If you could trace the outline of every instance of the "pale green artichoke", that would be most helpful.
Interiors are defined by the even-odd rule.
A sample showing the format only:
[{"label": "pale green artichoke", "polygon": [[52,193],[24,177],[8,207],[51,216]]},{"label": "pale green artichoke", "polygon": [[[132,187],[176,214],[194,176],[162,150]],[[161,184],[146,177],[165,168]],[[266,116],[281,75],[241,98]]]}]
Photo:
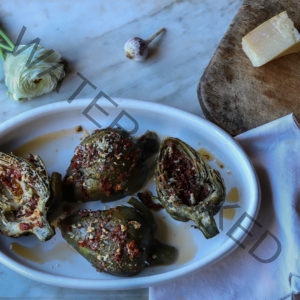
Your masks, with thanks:
[{"label": "pale green artichoke", "polygon": [[14,51],[15,47],[14,43],[8,38],[4,32],[0,30],[0,39],[4,40],[7,44],[0,43],[0,53],[3,60],[3,64],[5,79],[5,83],[8,89],[9,96],[14,100],[21,101],[37,97],[47,93],[51,92],[56,88],[58,84],[65,76],[64,64],[60,54],[56,51],[47,49],[39,45],[38,46],[18,45],[17,51]]}]

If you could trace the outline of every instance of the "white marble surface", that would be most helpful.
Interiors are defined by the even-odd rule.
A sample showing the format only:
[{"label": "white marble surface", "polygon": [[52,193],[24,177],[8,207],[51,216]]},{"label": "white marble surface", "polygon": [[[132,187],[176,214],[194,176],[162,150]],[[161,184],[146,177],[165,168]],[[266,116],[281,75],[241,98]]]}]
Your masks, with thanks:
[{"label": "white marble surface", "polygon": [[[59,51],[69,63],[69,72],[58,94],[54,92],[36,99],[22,103],[14,102],[7,97],[2,67],[0,67],[0,123],[17,114],[47,103],[59,101],[67,101],[82,83],[82,79],[78,76],[78,72],[95,85],[96,89],[86,86],[77,97],[93,98],[101,91],[111,97],[131,98],[164,103],[203,116],[196,93],[197,85],[203,72],[230,23],[241,5],[242,0],[194,0],[186,1],[166,0],[144,1],[138,0],[116,1],[93,0],[55,1],[32,1],[3,0],[0,4],[0,24],[15,42],[23,26],[27,27],[23,42],[28,43],[38,37],[44,46]],[[50,299],[91,299],[104,297],[100,299],[148,299],[148,290],[126,291],[77,291],[49,286],[26,278],[0,265],[0,298],[15,298],[19,297],[31,299],[43,297]],[[126,40],[133,36],[148,37],[162,26],[168,31],[152,44],[157,50],[146,62],[139,63],[128,60],[124,55],[123,46]]]}]

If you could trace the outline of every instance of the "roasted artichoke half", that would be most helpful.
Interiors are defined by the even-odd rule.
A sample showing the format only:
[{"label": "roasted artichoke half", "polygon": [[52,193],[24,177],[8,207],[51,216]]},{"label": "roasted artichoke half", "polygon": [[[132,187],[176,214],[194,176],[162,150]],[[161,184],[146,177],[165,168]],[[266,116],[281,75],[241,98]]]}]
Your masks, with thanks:
[{"label": "roasted artichoke half", "polygon": [[146,160],[158,152],[159,146],[158,136],[153,132],[147,132],[139,138],[132,137],[126,130],[107,128],[101,130],[97,130],[87,137],[76,147],[65,177],[64,178],[64,194],[66,199],[77,202],[84,202],[97,200],[108,201],[119,199],[125,196],[136,192],[145,182],[147,178],[149,169]]},{"label": "roasted artichoke half", "polygon": [[219,172],[210,167],[197,151],[187,144],[178,138],[168,137],[162,141],[160,147],[155,177],[156,183],[156,188],[159,200],[169,214],[175,219],[182,221],[192,220],[195,224],[202,232],[206,238],[210,238],[219,233],[219,231],[213,216],[219,211],[225,199],[225,186],[222,178]]},{"label": "roasted artichoke half", "polygon": [[76,250],[92,264],[97,270],[120,276],[129,276],[134,275],[142,271],[147,266],[162,264],[170,264],[175,261],[177,254],[176,248],[161,243],[154,239],[154,234],[156,230],[156,224],[150,211],[140,202],[134,198],[130,198],[129,205],[118,206],[107,210],[100,210],[94,211],[86,210],[81,210],[61,221],[60,226],[63,238]]},{"label": "roasted artichoke half", "polygon": [[39,240],[44,241],[48,240],[54,235],[54,231],[47,220],[47,203],[50,198],[50,181],[44,164],[40,157],[36,155],[29,155],[28,159],[5,153],[0,152],[0,232],[8,236],[16,237],[30,233],[34,234]]}]

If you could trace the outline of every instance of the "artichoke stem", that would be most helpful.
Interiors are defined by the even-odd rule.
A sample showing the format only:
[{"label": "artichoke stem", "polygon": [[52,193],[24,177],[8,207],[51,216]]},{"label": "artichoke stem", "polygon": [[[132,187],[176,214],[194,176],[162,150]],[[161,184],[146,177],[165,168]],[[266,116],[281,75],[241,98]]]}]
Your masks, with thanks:
[{"label": "artichoke stem", "polygon": [[53,229],[49,224],[45,224],[43,228],[39,228],[39,227],[34,228],[33,232],[39,240],[43,242],[49,240],[55,233]]},{"label": "artichoke stem", "polygon": [[5,54],[3,50],[3,49],[9,52],[12,52],[15,46],[15,45],[11,40],[4,32],[4,31],[0,29],[0,36],[6,43],[7,44],[0,43],[0,55],[2,58],[4,62],[5,58]]},{"label": "artichoke stem", "polygon": [[193,221],[196,223],[196,227],[200,229],[201,231],[207,239],[211,238],[215,236],[219,233],[219,231],[213,216],[210,215],[206,212],[202,212],[201,214],[195,217]]}]

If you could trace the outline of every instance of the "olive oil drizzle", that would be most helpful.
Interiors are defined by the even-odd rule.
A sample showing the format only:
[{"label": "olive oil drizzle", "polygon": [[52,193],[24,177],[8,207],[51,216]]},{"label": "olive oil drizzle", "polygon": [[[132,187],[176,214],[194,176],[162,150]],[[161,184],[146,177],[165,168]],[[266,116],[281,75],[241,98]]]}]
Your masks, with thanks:
[{"label": "olive oil drizzle", "polygon": [[73,129],[64,129],[66,130],[61,130],[45,134],[32,139],[22,145],[18,147],[13,151],[15,155],[25,156],[29,153],[36,152],[41,148],[45,147],[47,144],[55,140],[63,139],[67,137],[68,136],[76,134],[81,133],[80,131],[76,131]]},{"label": "olive oil drizzle", "polygon": [[9,248],[17,255],[22,258],[39,264],[43,264],[47,262],[54,261],[66,261],[70,260],[71,256],[70,254],[71,252],[75,253],[73,249],[67,244],[63,242],[55,244],[53,248],[46,250],[42,245],[28,246],[23,245],[17,242],[12,242]]},{"label": "olive oil drizzle", "polygon": [[[238,191],[237,187],[234,187],[229,190],[229,191],[226,198],[227,202],[232,203],[237,203],[240,199],[239,191]],[[230,220],[234,219],[236,211],[235,208],[229,208],[231,207],[223,209],[223,217]]]},{"label": "olive oil drizzle", "polygon": [[214,156],[207,150],[203,148],[200,148],[198,151],[198,152],[205,160],[210,161],[214,160]]},{"label": "olive oil drizzle", "polygon": [[215,161],[215,162],[219,167],[220,169],[224,169],[225,167],[223,163],[223,162],[218,159],[215,158],[213,154],[208,151],[208,150],[204,148],[199,148],[197,152],[199,153],[201,157],[205,159],[207,161]]},{"label": "olive oil drizzle", "polygon": [[239,192],[237,188],[238,187],[235,187],[231,188],[227,195],[227,201],[230,202],[235,202],[235,203],[239,201],[241,199],[239,199],[240,197]]}]

